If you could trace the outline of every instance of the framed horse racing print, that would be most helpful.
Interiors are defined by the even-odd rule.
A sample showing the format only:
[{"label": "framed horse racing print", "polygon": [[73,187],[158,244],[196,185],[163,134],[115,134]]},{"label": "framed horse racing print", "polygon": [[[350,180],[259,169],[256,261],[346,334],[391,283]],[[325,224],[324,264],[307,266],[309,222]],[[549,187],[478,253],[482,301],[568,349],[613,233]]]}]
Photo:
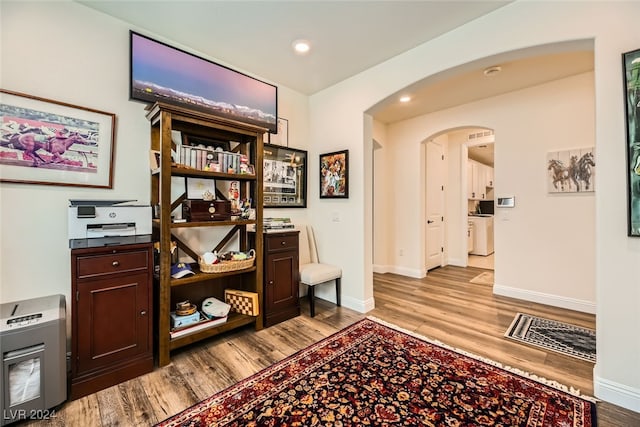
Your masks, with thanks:
[{"label": "framed horse racing print", "polygon": [[115,114],[11,91],[0,89],[0,182],[104,188],[113,188],[113,163],[115,131]]},{"label": "framed horse racing print", "polygon": [[629,52],[623,54],[624,83],[627,139],[626,141],[627,165],[626,170],[628,195],[628,236],[633,237],[640,237],[640,49]]}]

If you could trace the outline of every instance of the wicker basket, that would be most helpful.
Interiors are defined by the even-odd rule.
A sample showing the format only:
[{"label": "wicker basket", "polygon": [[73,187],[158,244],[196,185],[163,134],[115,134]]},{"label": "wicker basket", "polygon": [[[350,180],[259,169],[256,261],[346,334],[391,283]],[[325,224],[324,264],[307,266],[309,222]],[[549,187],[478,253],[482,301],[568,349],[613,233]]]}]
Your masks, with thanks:
[{"label": "wicker basket", "polygon": [[234,271],[248,268],[253,266],[255,259],[255,252],[253,249],[248,252],[253,256],[244,260],[236,260],[222,261],[218,263],[214,264],[205,264],[201,256],[198,260],[200,271],[204,273],[220,273]]}]

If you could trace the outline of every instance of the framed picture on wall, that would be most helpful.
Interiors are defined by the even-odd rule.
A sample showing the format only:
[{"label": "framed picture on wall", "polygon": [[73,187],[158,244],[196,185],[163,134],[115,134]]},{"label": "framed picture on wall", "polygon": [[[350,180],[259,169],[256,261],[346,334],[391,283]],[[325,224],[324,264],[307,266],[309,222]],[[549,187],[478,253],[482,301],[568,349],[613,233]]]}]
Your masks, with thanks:
[{"label": "framed picture on wall", "polygon": [[348,150],[333,152],[320,155],[320,198],[348,198],[349,194],[349,175]]},{"label": "framed picture on wall", "polygon": [[549,193],[566,193],[589,192],[595,191],[595,183],[596,167],[594,151],[594,147],[588,147],[569,150],[557,151],[547,153],[547,169],[548,175],[547,188]]},{"label": "framed picture on wall", "polygon": [[263,205],[266,208],[284,207],[289,208],[306,208],[307,155],[306,151],[269,144],[264,144],[263,173],[263,192],[264,196]]},{"label": "framed picture on wall", "polygon": [[288,147],[288,120],[283,118],[277,118],[277,134],[269,134],[269,143],[273,145],[278,145]]},{"label": "framed picture on wall", "polygon": [[104,188],[112,188],[115,129],[115,114],[11,91],[0,89],[1,96],[0,109],[0,181],[19,183]]},{"label": "framed picture on wall", "polygon": [[626,128],[627,132],[626,143],[627,162],[626,167],[627,172],[628,206],[628,236],[636,237],[640,236],[640,49],[629,52],[623,54],[624,83],[625,93]]}]

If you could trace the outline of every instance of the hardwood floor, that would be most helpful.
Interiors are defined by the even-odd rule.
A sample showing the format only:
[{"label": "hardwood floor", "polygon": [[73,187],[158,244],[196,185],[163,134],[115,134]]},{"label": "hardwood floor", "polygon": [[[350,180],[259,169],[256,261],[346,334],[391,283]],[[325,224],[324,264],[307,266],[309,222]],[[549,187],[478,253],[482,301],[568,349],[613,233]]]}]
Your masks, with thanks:
[{"label": "hardwood floor", "polygon": [[[303,315],[258,332],[248,328],[202,342],[172,353],[172,364],[146,375],[63,405],[49,421],[23,423],[27,425],[82,426],[148,426],[161,421],[254,373],[366,316],[318,299],[315,318],[308,317],[308,305],[303,300]],[[429,272],[428,278],[416,279],[390,274],[374,275],[374,289],[376,308],[367,314],[450,345],[579,389],[585,394],[592,395],[592,363],[553,353],[505,339],[503,335],[518,310],[595,329],[595,316],[492,295],[491,285],[470,284],[469,280],[485,270],[474,268],[443,267]],[[598,426],[640,426],[640,414],[602,402],[598,404]]]}]

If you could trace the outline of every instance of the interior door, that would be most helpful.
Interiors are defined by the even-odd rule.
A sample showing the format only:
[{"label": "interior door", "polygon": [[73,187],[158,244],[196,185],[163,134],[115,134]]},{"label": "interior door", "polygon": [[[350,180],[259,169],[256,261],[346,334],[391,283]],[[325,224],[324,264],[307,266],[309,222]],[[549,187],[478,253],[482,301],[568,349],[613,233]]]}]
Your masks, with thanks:
[{"label": "interior door", "polygon": [[442,266],[444,263],[444,179],[445,175],[444,148],[441,143],[433,141],[429,141],[426,146],[426,219],[427,223],[426,230],[426,266],[427,270]]}]

